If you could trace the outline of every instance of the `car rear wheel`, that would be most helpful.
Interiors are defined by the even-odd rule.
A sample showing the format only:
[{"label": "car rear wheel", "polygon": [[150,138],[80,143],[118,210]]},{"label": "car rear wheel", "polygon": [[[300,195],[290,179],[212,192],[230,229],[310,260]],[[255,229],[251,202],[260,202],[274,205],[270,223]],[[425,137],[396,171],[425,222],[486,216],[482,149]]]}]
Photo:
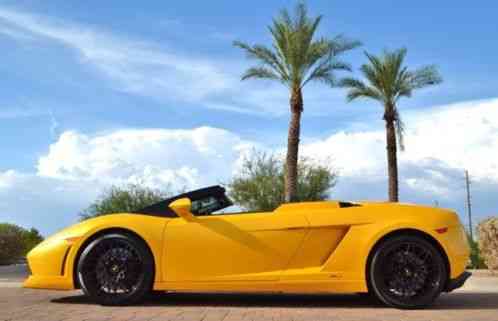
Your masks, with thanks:
[{"label": "car rear wheel", "polygon": [[405,309],[411,309],[424,307],[433,303],[443,290],[448,278],[448,274],[444,258],[438,248],[423,238],[415,235],[395,236],[382,242],[375,251],[369,268],[369,287],[379,300],[390,306]]},{"label": "car rear wheel", "polygon": [[126,234],[108,234],[97,238],[85,248],[78,263],[77,270],[78,279],[84,293],[101,305],[126,305],[136,303],[142,299],[152,289],[154,274],[154,264],[153,258],[149,250],[142,240]]}]

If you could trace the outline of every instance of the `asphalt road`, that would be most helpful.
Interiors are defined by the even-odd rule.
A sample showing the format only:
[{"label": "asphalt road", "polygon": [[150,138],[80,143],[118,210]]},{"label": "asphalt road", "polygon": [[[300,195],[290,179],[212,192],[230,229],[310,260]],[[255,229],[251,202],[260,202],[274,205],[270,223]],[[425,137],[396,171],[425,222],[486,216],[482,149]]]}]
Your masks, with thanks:
[{"label": "asphalt road", "polygon": [[23,280],[23,279],[27,277],[28,271],[27,266],[23,264],[19,265],[16,265],[0,266],[0,283],[3,282],[19,282]]},{"label": "asphalt road", "polygon": [[253,294],[249,295],[233,294],[205,294],[168,293],[152,296],[140,305],[127,307],[103,307],[92,303],[79,291],[52,291],[23,289],[19,287],[26,270],[20,265],[15,267],[0,267],[0,321],[15,320],[49,321],[117,320],[121,321],[134,320],[159,320],[163,321],[172,320],[222,321],[245,320],[263,321],[290,320],[294,321],[349,320],[353,321],[370,320],[412,320],[416,321],[431,320],[441,320],[498,321],[498,278],[482,272],[474,273],[464,288],[449,294],[443,294],[431,308],[423,310],[406,311],[388,308],[373,301],[357,295],[287,295]]}]

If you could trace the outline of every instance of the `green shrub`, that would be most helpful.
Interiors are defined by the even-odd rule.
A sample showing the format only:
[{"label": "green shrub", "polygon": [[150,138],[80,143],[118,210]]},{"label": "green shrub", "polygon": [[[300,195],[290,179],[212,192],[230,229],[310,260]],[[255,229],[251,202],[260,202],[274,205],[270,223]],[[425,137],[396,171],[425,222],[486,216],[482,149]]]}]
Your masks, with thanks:
[{"label": "green shrub", "polygon": [[32,228],[29,230],[24,230],[24,228],[22,232],[22,236],[24,247],[24,255],[26,255],[32,249],[37,245],[42,242],[44,238],[43,237],[36,228]]},{"label": "green shrub", "polygon": [[[284,198],[285,166],[282,160],[275,155],[256,152],[252,156],[245,159],[240,172],[235,174],[231,181],[228,184],[229,195],[236,205],[245,210],[252,211],[272,211],[284,202]],[[327,199],[330,191],[336,184],[337,174],[331,167],[313,162],[311,159],[301,158],[298,163],[298,183],[296,201],[318,201]]]},{"label": "green shrub", "polygon": [[43,240],[43,238],[40,234],[39,231],[33,228],[28,230],[16,225],[7,223],[0,223],[0,265],[11,264],[16,262],[25,256],[29,251]]},{"label": "green shrub", "polygon": [[112,186],[101,194],[98,199],[93,202],[90,206],[80,213],[81,221],[99,216],[116,213],[127,213],[136,211],[165,199],[171,195],[168,188],[164,191],[156,190],[136,184],[132,184],[124,186]]},{"label": "green shrub", "polygon": [[498,217],[491,217],[479,223],[478,227],[479,241],[479,247],[480,251],[485,263],[489,269],[494,271],[498,271]]},{"label": "green shrub", "polygon": [[19,260],[25,253],[25,246],[23,240],[23,229],[15,225],[4,223],[0,225],[0,265],[4,265],[13,263]]},{"label": "green shrub", "polygon": [[473,269],[486,269],[487,267],[484,261],[484,259],[480,253],[478,242],[475,241],[470,238],[470,235],[466,235],[468,236],[468,240],[471,251],[470,256],[470,261],[468,267],[468,268]]}]

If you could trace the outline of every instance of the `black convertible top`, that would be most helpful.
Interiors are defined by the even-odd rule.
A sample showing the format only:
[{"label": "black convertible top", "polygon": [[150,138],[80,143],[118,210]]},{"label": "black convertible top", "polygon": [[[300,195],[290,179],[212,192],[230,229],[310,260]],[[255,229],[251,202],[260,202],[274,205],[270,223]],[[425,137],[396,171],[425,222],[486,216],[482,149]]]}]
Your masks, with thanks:
[{"label": "black convertible top", "polygon": [[140,214],[168,217],[178,217],[175,213],[169,206],[172,202],[178,199],[183,198],[189,198],[193,202],[208,198],[209,197],[213,197],[217,199],[220,205],[220,209],[233,205],[233,204],[228,198],[225,193],[227,191],[222,186],[217,185],[208,187],[183,193],[151,205],[144,208],[133,213]]}]

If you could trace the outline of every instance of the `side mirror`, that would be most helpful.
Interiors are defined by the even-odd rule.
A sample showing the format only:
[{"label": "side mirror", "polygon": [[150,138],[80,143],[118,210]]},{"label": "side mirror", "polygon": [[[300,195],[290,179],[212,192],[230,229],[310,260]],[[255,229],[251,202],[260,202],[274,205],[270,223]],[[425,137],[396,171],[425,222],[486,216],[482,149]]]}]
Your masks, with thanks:
[{"label": "side mirror", "polygon": [[172,202],[169,206],[178,216],[186,220],[187,221],[192,221],[196,218],[195,217],[191,212],[191,200],[188,198],[181,198]]}]

